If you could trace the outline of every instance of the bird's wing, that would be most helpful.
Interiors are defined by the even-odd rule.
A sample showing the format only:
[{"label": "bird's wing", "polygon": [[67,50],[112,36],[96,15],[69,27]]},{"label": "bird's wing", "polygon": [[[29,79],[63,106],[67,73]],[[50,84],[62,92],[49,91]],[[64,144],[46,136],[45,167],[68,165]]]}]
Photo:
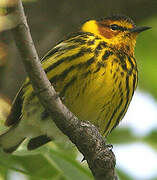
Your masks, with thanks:
[{"label": "bird's wing", "polygon": [[12,102],[12,107],[9,115],[6,120],[5,125],[7,126],[11,126],[17,124],[20,120],[22,106],[22,102],[23,90],[22,92],[23,87],[24,86],[22,86],[14,99],[13,104]]},{"label": "bird's wing", "polygon": [[[88,37],[84,37],[87,33],[79,32],[77,33],[75,33],[66,38],[64,41],[60,41],[54,48],[52,48],[41,60],[43,64],[48,58],[52,56],[58,52],[63,52],[63,54],[65,50],[75,49],[76,47],[77,46],[73,45],[73,40],[75,43],[75,44],[79,43],[81,44],[85,42],[81,39],[81,40],[77,42],[75,42],[77,38],[75,37],[83,37],[86,39]],[[11,111],[5,123],[6,126],[11,126],[16,124],[20,121],[22,105],[23,101],[23,97],[24,91],[23,93],[23,88],[26,84],[25,82],[22,87],[21,87],[14,100],[12,106]]]}]

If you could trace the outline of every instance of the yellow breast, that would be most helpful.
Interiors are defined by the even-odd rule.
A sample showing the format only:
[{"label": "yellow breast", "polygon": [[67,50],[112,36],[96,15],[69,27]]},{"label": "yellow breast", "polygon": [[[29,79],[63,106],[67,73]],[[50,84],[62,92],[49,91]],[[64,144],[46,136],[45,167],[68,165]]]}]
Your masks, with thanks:
[{"label": "yellow breast", "polygon": [[137,81],[137,77],[135,68],[136,66],[134,59],[130,59],[130,63],[126,54],[122,57],[118,56],[118,54],[108,47],[106,47],[103,41],[97,40],[96,45],[91,45],[87,52],[86,47],[81,47],[85,49],[85,55],[79,57],[73,62],[66,62],[65,65],[61,65],[64,67],[68,66],[68,63],[73,63],[73,65],[69,65],[68,71],[64,70],[65,72],[64,77],[54,83],[56,89],[60,94],[66,106],[81,120],[85,121],[89,121],[96,125],[99,129],[102,134],[108,134],[120,121],[124,115],[127,109],[132,97]]},{"label": "yellow breast", "polygon": [[[130,102],[137,83],[137,77],[136,64],[134,58],[129,58],[126,54],[122,54],[108,46],[101,38],[87,33],[73,38],[69,39],[58,45],[47,54],[43,59],[43,67],[50,81],[60,95],[64,104],[81,120],[91,122],[97,126],[102,134],[106,135],[117,125],[124,115]],[[30,98],[35,98],[31,84],[24,89],[25,102],[24,100],[25,108],[27,108]]]}]

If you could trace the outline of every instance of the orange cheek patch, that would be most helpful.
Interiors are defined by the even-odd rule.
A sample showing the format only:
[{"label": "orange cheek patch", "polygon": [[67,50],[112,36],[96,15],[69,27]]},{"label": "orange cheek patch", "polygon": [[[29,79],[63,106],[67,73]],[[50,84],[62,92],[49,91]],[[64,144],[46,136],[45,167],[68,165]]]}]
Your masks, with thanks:
[{"label": "orange cheek patch", "polygon": [[103,27],[99,26],[98,30],[99,30],[101,36],[103,36],[108,39],[112,38],[112,37],[117,35],[117,34],[120,32],[116,31],[115,32],[111,30],[107,27]]}]

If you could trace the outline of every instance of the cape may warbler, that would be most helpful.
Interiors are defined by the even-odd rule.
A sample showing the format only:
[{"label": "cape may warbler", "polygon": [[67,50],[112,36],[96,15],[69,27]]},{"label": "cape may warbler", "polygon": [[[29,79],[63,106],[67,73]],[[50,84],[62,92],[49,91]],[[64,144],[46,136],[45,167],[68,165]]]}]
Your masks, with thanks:
[{"label": "cape may warbler", "polygon": [[[143,31],[149,29],[149,27],[137,27],[130,18],[123,16],[111,16],[98,21],[92,20],[88,21],[82,25],[79,32],[73,34],[58,44],[47,53],[42,59],[42,65],[50,81],[63,100],[63,102],[71,112],[75,114],[80,120],[89,121],[98,127],[101,134],[105,136],[113,130],[119,123],[125,114],[127,110],[137,85],[137,67],[134,55],[134,51],[137,35]],[[6,121],[6,125],[10,126],[10,130],[0,136],[0,144],[5,152],[13,152],[25,138],[29,138],[28,149],[34,149],[56,138],[59,131],[55,125],[47,112],[40,103],[28,78],[25,82],[14,100],[10,114]]]}]

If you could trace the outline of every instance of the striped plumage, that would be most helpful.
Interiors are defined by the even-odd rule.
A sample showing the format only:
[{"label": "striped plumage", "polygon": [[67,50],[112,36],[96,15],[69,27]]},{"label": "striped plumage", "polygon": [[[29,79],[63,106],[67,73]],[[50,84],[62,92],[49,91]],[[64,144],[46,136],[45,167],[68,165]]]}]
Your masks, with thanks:
[{"label": "striped plumage", "polygon": [[[140,28],[135,26],[133,22],[128,18],[121,16],[112,16],[99,21],[89,21],[82,26],[81,31],[70,36],[66,39],[58,44],[43,57],[42,62],[43,67],[49,79],[62,99],[63,103],[81,120],[91,122],[98,127],[101,134],[105,136],[115,128],[123,117],[127,110],[137,85],[137,67],[134,55],[134,48],[136,40],[136,35],[143,30],[147,29],[147,27]],[[57,134],[60,134],[58,130],[46,111],[41,105],[28,79],[27,79],[18,94],[13,104],[12,110],[6,122],[7,126],[12,126],[11,130],[0,137],[0,143],[5,151],[10,152],[14,151],[19,144],[27,137],[31,138],[27,148],[33,149],[57,137]]]},{"label": "striped plumage", "polygon": [[[94,124],[99,127],[101,133],[106,135],[115,125],[117,125],[125,113],[132,96],[137,84],[137,68],[134,56],[130,58],[127,54],[123,53],[122,54],[115,50],[111,48],[107,45],[104,40],[90,33],[78,33],[78,35],[71,39],[69,39],[60,44],[47,55],[43,59],[43,66],[47,74],[50,81],[55,87],[55,89],[59,92],[61,96],[65,97],[64,102],[67,107],[82,120],[90,120]],[[60,54],[56,56],[54,55],[54,51],[60,51]],[[52,59],[56,60],[52,64]]]}]

